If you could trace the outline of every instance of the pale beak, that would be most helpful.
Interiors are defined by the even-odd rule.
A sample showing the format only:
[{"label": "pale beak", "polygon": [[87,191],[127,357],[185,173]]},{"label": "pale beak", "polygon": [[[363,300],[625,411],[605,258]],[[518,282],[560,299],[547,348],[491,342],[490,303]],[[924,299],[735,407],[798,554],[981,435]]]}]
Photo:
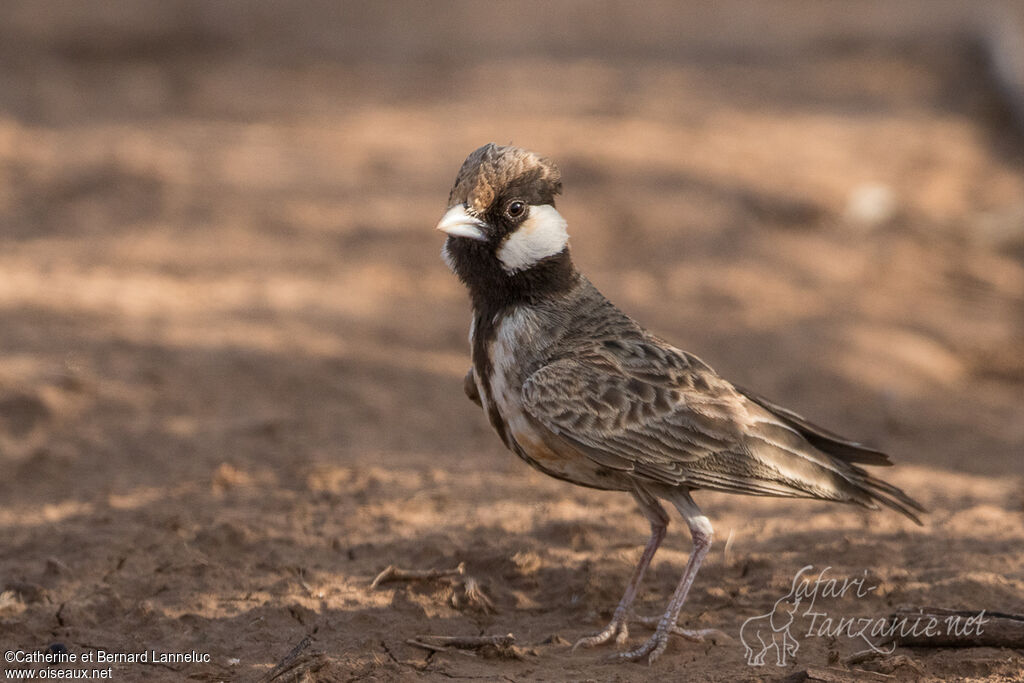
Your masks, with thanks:
[{"label": "pale beak", "polygon": [[484,242],[487,238],[482,230],[487,224],[468,214],[464,206],[458,205],[448,210],[437,225],[436,229],[454,237],[464,237]]}]

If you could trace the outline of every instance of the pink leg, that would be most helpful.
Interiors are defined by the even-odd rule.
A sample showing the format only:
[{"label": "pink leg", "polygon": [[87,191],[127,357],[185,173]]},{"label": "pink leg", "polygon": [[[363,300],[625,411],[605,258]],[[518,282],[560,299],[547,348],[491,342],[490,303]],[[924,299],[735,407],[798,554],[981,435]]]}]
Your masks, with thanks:
[{"label": "pink leg", "polygon": [[614,637],[617,644],[622,645],[628,637],[628,622],[630,608],[635,599],[640,584],[646,571],[665,536],[668,523],[668,517],[664,510],[654,497],[644,491],[637,489],[633,494],[651,525],[651,535],[622,597],[608,626],[598,633],[578,640],[573,647],[573,651],[579,647],[590,647],[605,643]]},{"label": "pink leg", "polygon": [[713,532],[710,522],[701,512],[686,491],[673,491],[671,500],[684,518],[690,529],[693,541],[693,549],[680,581],[672,596],[667,609],[659,621],[654,635],[638,648],[617,656],[635,661],[646,656],[652,664],[667,647],[669,636],[675,633],[694,640],[702,640],[706,635],[710,635],[715,630],[689,631],[679,629],[677,622],[681,609],[702,562],[711,545]]}]

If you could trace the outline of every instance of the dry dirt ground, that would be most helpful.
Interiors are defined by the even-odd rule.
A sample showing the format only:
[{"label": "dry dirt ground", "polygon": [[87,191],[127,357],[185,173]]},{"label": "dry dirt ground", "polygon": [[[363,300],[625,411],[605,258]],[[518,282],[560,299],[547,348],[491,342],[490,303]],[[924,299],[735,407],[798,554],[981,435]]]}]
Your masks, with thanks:
[{"label": "dry dirt ground", "polygon": [[[824,598],[816,606],[831,617],[884,618],[899,604],[1024,613],[1024,143],[994,87],[978,44],[966,38],[812,40],[796,47],[573,54],[526,49],[504,57],[464,50],[373,60],[304,51],[270,20],[233,23],[196,3],[141,3],[119,15],[63,3],[5,3],[0,34],[0,649],[32,651],[60,641],[72,652],[208,652],[209,663],[114,664],[114,680],[258,680],[310,638],[278,680],[775,680],[813,667],[868,680],[1024,680],[1024,651],[1008,649],[898,649],[893,655],[844,664],[864,643],[844,635],[809,634],[810,616],[801,617],[795,662],[748,667],[738,631],[746,618],[770,611],[804,565],[875,587],[862,597]],[[578,489],[535,473],[503,449],[460,385],[468,364],[466,296],[438,258],[441,237],[432,230],[463,156],[492,139],[536,148],[562,165],[566,191],[558,206],[569,221],[577,264],[621,308],[736,381],[891,453],[897,466],[883,473],[930,509],[922,529],[899,516],[818,503],[697,493],[718,535],[682,614],[685,626],[721,629],[728,637],[701,645],[677,639],[654,666],[606,663],[610,648],[570,653],[568,643],[606,624],[647,535],[646,524],[627,495]],[[644,614],[661,611],[686,560],[690,539],[676,520],[638,600]],[[521,648],[519,660],[417,649],[406,642],[420,635],[509,634]],[[383,568],[444,569],[462,563],[496,609],[489,613],[448,580],[369,585]],[[546,25],[543,12],[525,10],[513,28],[523,36]],[[798,21],[801,3],[783,3],[780,17]]]}]

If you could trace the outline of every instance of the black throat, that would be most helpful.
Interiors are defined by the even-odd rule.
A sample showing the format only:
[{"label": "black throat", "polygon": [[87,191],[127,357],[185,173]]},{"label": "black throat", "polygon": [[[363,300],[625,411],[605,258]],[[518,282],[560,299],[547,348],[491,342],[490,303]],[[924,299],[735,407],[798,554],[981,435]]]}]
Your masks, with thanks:
[{"label": "black throat", "polygon": [[530,268],[511,274],[503,269],[488,244],[467,239],[449,239],[447,246],[449,258],[456,273],[468,288],[474,312],[473,331],[471,337],[473,366],[481,385],[484,402],[490,422],[508,448],[514,448],[505,423],[496,406],[490,386],[494,369],[490,348],[504,317],[518,306],[533,305],[568,292],[579,282],[580,276],[574,267],[567,247],[559,253],[541,260]]},{"label": "black throat", "polygon": [[468,288],[474,312],[478,318],[482,317],[491,320],[516,306],[536,304],[569,291],[578,282],[579,276],[573,264],[568,247],[557,254],[543,259],[531,267],[515,273],[507,273],[492,252],[489,243],[466,239],[449,238],[447,248],[456,274]]}]

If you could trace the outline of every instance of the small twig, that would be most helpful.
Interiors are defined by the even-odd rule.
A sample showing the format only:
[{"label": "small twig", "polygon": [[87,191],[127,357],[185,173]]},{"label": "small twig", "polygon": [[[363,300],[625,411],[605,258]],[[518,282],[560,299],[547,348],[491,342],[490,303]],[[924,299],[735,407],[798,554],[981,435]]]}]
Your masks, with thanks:
[{"label": "small twig", "polygon": [[290,651],[284,657],[265,677],[261,679],[261,683],[268,683],[276,679],[294,667],[303,651],[311,645],[311,638],[306,636]]},{"label": "small twig", "polygon": [[[870,663],[871,671],[882,674],[889,674],[902,667],[908,667],[914,670],[918,675],[924,675],[923,669],[912,659],[904,655],[894,655],[870,649],[862,652],[855,653],[843,659],[842,663],[846,666],[853,667]],[[857,671],[862,669],[853,669]]]},{"label": "small twig", "polygon": [[724,546],[723,553],[723,561],[728,565],[730,554],[730,550],[732,546],[734,538],[735,532],[735,528],[730,528],[729,533]]},{"label": "small twig", "polygon": [[451,648],[466,649],[478,649],[486,645],[501,646],[509,646],[515,644],[515,636],[510,633],[503,636],[496,635],[488,636],[419,636],[407,642],[429,649]]},{"label": "small twig", "polygon": [[377,575],[371,584],[369,589],[374,590],[382,584],[397,581],[415,581],[435,579],[456,576],[463,576],[465,572],[465,563],[461,562],[455,569],[439,570],[407,570],[390,565]]},{"label": "small twig", "polygon": [[864,663],[871,660],[883,657],[884,655],[874,650],[870,649],[855,653],[847,657],[842,660],[843,664],[847,666],[853,666]]},{"label": "small twig", "polygon": [[515,637],[511,633],[503,636],[420,636],[406,641],[407,644],[434,652],[457,652],[461,654],[476,656],[476,651],[485,657],[509,659],[523,659],[525,653],[515,645]]},{"label": "small twig", "polygon": [[[434,653],[438,652],[461,651],[463,648],[458,648],[452,645],[444,644],[433,644],[420,639],[430,637],[428,636],[419,636],[419,637],[408,639],[404,642],[409,645],[427,650]],[[463,654],[469,654],[475,656],[475,654],[470,652],[463,652]]]},{"label": "small twig", "polygon": [[323,597],[322,593],[318,595],[308,583],[306,580],[306,569],[303,567],[296,567],[294,570],[298,584],[304,589],[311,598],[321,598]]},{"label": "small twig", "polygon": [[[468,604],[479,609],[485,613],[494,614],[497,610],[490,598],[485,594],[476,579],[466,576],[463,581],[463,587],[465,598]],[[457,608],[459,606],[458,601],[453,597],[453,602]]]},{"label": "small twig", "polygon": [[377,575],[370,586],[371,591],[386,583],[401,581],[418,581],[441,580],[446,581],[454,589],[450,599],[452,606],[458,609],[470,607],[487,614],[497,613],[497,609],[476,579],[466,574],[464,561],[453,569],[407,570],[390,565]]}]

